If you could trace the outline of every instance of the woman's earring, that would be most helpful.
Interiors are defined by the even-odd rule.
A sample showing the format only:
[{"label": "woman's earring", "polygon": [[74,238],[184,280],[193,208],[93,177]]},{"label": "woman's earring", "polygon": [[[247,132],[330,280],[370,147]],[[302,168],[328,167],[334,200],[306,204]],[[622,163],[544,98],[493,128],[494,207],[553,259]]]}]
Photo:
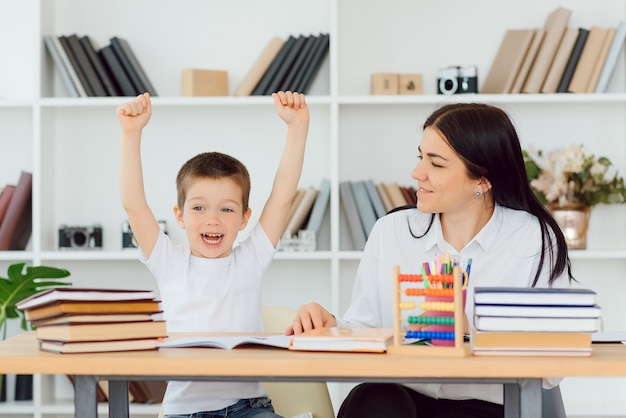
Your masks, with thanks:
[{"label": "woman's earring", "polygon": [[475,196],[476,198],[480,198],[482,195],[482,191],[478,190],[476,191],[475,192]]}]

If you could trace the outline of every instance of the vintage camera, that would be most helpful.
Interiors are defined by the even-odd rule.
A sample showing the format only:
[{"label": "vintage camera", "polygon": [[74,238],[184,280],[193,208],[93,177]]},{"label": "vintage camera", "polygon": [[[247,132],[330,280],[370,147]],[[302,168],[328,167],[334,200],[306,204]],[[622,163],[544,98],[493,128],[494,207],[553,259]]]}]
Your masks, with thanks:
[{"label": "vintage camera", "polygon": [[72,250],[83,250],[102,249],[102,228],[98,223],[91,226],[73,226],[61,225],[59,228],[59,248],[63,250],[71,249]]},{"label": "vintage camera", "polygon": [[[122,223],[122,249],[134,249],[139,247],[135,239],[132,231],[127,220]],[[164,220],[160,220],[158,221],[161,231],[167,234],[166,221]]]},{"label": "vintage camera", "polygon": [[451,66],[446,68],[440,69],[437,73],[437,93],[447,95],[473,93],[478,93],[477,68],[476,66]]}]

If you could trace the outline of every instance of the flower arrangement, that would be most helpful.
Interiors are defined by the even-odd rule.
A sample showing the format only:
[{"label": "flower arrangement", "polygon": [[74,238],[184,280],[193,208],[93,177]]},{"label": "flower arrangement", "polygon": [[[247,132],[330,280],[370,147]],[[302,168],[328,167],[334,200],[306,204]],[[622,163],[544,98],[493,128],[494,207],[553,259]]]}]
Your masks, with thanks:
[{"label": "flower arrangement", "polygon": [[527,175],[531,187],[541,202],[546,205],[555,204],[560,206],[579,205],[592,207],[600,203],[609,204],[626,203],[626,189],[623,178],[612,170],[612,164],[608,158],[595,156],[584,145],[570,145],[569,147],[555,149],[548,154],[530,147],[523,151]]}]

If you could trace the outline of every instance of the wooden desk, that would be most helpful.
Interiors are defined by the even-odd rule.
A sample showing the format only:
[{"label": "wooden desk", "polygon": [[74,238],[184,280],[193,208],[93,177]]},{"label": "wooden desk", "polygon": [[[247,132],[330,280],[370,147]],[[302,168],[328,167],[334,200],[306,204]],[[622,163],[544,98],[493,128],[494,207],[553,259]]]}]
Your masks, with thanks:
[{"label": "wooden desk", "polygon": [[181,380],[230,380],[372,382],[422,382],[503,383],[505,387],[505,412],[507,417],[536,418],[541,416],[541,378],[553,376],[588,377],[626,377],[626,346],[618,344],[595,345],[592,357],[587,358],[511,357],[467,357],[463,358],[419,357],[385,354],[297,352],[268,348],[243,348],[232,350],[197,348],[181,348],[136,352],[61,355],[39,351],[34,332],[28,332],[0,342],[0,373],[31,374],[75,374],[75,416],[82,418],[97,418],[96,387],[98,378],[110,381],[110,395],[109,408],[111,417],[128,417],[128,381],[152,379]]}]

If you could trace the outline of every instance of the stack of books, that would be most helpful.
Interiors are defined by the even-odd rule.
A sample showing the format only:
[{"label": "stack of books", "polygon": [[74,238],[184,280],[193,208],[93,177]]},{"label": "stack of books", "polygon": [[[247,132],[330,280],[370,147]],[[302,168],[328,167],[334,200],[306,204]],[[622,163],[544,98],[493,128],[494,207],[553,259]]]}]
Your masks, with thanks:
[{"label": "stack of books", "polygon": [[155,319],[155,315],[161,313],[160,302],[154,298],[154,293],[149,290],[123,290],[67,287],[46,290],[23,300],[17,304],[17,308],[24,311],[26,319],[33,325],[41,350],[59,353],[74,353],[126,351],[156,349],[160,339],[167,336],[165,321]]},{"label": "stack of books", "polygon": [[471,333],[470,344],[474,355],[534,355],[557,356],[590,356],[592,351],[592,333],[601,330],[601,309],[597,304],[596,293],[590,289],[570,288],[523,288],[501,287],[483,288],[479,287],[474,290],[474,326]]}]

